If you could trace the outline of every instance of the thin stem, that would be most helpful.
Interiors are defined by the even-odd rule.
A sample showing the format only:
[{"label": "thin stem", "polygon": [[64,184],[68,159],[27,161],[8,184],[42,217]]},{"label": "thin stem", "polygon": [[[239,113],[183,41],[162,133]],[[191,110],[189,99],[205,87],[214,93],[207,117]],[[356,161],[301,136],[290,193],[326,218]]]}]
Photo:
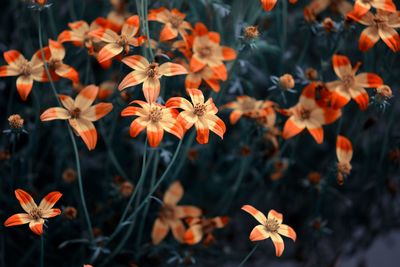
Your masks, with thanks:
[{"label": "thin stem", "polygon": [[[73,147],[75,157],[76,165],[78,180],[79,190],[81,202],[84,214],[88,229],[89,238],[91,243],[94,243],[94,236],[92,230],[92,226],[85,200],[83,187],[82,180],[80,164],[78,150],[75,138],[71,129],[70,125],[66,123],[68,131]],[[47,63],[45,59],[44,49],[43,48],[42,33],[41,16],[41,12],[38,12],[38,29],[39,43],[41,54],[43,61],[45,69],[46,74],[49,80],[53,94],[57,101],[58,106],[62,106],[57,94],[57,90],[56,89],[53,81],[51,77]]]},{"label": "thin stem", "polygon": [[257,244],[253,247],[253,248],[242,261],[239,265],[238,267],[240,267],[244,266],[244,265],[254,253],[257,249],[259,247],[259,243]]},{"label": "thin stem", "polygon": [[43,233],[40,238],[41,242],[40,240],[40,267],[44,267],[44,238]]}]

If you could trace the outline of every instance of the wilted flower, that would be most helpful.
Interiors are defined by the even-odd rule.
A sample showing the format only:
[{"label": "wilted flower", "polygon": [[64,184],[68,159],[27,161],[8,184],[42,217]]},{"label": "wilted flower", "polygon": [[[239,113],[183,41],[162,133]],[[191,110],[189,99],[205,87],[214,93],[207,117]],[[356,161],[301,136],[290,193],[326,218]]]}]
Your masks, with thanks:
[{"label": "wilted flower", "polygon": [[63,180],[67,183],[71,183],[75,181],[77,177],[77,174],[75,170],[71,168],[68,168],[63,171],[62,176]]},{"label": "wilted flower", "polygon": [[38,207],[32,198],[28,193],[21,189],[17,189],[15,192],[16,197],[20,203],[21,207],[23,208],[26,213],[22,213],[16,214],[10,217],[5,221],[4,226],[8,227],[13,226],[30,223],[29,224],[31,231],[38,235],[42,235],[43,231],[43,225],[46,219],[54,217],[61,213],[61,209],[53,209],[53,207],[60,198],[61,198],[62,194],[58,192],[52,192],[45,196],[40,203]]},{"label": "wilted flower", "polygon": [[274,244],[276,252],[276,256],[281,256],[284,250],[284,243],[281,235],[291,238],[294,241],[296,241],[296,234],[294,230],[289,226],[282,223],[283,218],[282,214],[277,212],[274,210],[270,210],[267,217],[261,212],[250,205],[243,205],[242,209],[254,217],[261,225],[254,227],[249,237],[251,241],[258,241],[270,238]]},{"label": "wilted flower", "polygon": [[211,219],[203,218],[188,218],[186,221],[188,222],[189,226],[184,235],[184,243],[192,245],[199,243],[203,238],[205,236],[203,243],[207,246],[208,245],[215,240],[212,232],[216,229],[220,229],[224,227],[228,224],[229,220],[228,216],[218,216],[220,217],[209,218]]},{"label": "wilted flower", "polygon": [[63,216],[64,216],[68,219],[72,220],[76,218],[77,216],[77,209],[74,207],[70,206],[63,208],[63,214],[62,212]]}]

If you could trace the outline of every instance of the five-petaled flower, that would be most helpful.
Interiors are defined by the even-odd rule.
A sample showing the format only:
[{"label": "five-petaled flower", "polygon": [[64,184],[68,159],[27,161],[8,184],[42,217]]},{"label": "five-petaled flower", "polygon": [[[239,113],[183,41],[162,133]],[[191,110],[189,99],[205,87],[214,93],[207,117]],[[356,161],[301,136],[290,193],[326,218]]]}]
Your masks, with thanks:
[{"label": "five-petaled flower", "polygon": [[187,224],[188,222],[189,227],[186,231],[184,235],[184,243],[191,245],[194,245],[198,243],[205,237],[203,243],[207,246],[215,240],[213,233],[214,229],[220,229],[224,227],[228,224],[229,220],[228,216],[219,216],[212,218],[190,218],[186,219]]},{"label": "five-petaled flower", "polygon": [[130,133],[131,137],[135,137],[142,131],[146,128],[148,141],[151,147],[155,147],[158,146],[162,139],[164,134],[164,130],[176,136],[180,139],[184,138],[183,137],[184,133],[182,126],[176,119],[178,115],[178,110],[171,108],[166,108],[166,107],[156,103],[148,103],[140,100],[136,100],[130,103],[139,105],[141,107],[131,106],[127,107],[122,111],[121,116],[139,116],[130,124]]},{"label": "five-petaled flower", "polygon": [[142,45],[146,38],[142,36],[135,37],[139,31],[139,16],[135,15],[128,18],[125,22],[122,27],[121,33],[119,34],[112,30],[107,28],[101,28],[90,32],[89,35],[93,37],[97,38],[106,43],[106,44],[99,52],[98,56],[98,60],[100,63],[122,54],[124,55],[128,54],[131,45],[136,47]]},{"label": "five-petaled flower", "polygon": [[138,84],[143,83],[143,92],[146,99],[149,103],[156,101],[160,93],[160,78],[163,76],[172,76],[186,74],[187,70],[183,66],[179,64],[168,62],[161,64],[161,65],[155,62],[149,63],[147,59],[142,56],[136,55],[126,57],[121,61],[133,69],[135,70],[131,72],[120,82],[118,89],[121,90],[125,89],[125,88],[134,86]]},{"label": "five-petaled flower", "polygon": [[360,36],[359,43],[359,49],[364,52],[368,50],[374,46],[381,38],[389,48],[394,52],[400,51],[400,39],[399,35],[395,29],[400,27],[400,12],[393,12],[393,13],[381,10],[378,9],[375,14],[368,12],[361,17],[359,17],[349,14],[349,17],[363,25],[368,26],[362,32]]},{"label": "five-petaled flower", "polygon": [[169,10],[164,7],[161,7],[157,9],[150,10],[148,17],[148,21],[157,21],[165,24],[160,33],[160,41],[167,41],[176,38],[179,34],[183,39],[187,35],[187,30],[191,30],[192,28],[190,24],[184,20],[186,15],[180,12],[176,9]]},{"label": "five-petaled flower", "polygon": [[197,135],[196,139],[200,144],[204,144],[208,143],[210,130],[215,133],[222,138],[226,130],[226,127],[224,123],[220,118],[215,115],[219,111],[213,102],[212,98],[208,99],[205,103],[204,95],[200,90],[196,89],[187,89],[187,92],[192,100],[192,104],[184,98],[180,97],[173,97],[168,100],[166,104],[167,107],[179,108],[183,109],[177,118],[178,122],[180,122],[184,128],[186,130],[190,129],[194,124],[197,131]]},{"label": "five-petaled flower", "polygon": [[336,74],[340,79],[336,81],[326,83],[326,87],[331,91],[331,99],[330,99],[332,107],[338,109],[343,107],[352,99],[357,103],[362,110],[366,109],[369,102],[369,98],[368,94],[364,88],[375,88],[385,84],[379,75],[372,73],[361,73],[357,75],[355,74],[362,63],[357,63],[353,70],[350,61],[346,56],[340,55],[334,55],[332,59],[333,63],[333,67]]},{"label": "five-petaled flower", "polygon": [[274,210],[270,210],[267,217],[261,212],[252,206],[250,205],[243,205],[242,209],[254,217],[260,224],[254,227],[249,237],[251,241],[258,241],[270,238],[275,246],[276,256],[281,256],[284,250],[284,243],[281,235],[291,238],[294,241],[296,241],[296,234],[294,230],[288,225],[282,224],[283,218],[282,214]]},{"label": "five-petaled flower", "polygon": [[12,50],[4,52],[4,58],[8,65],[4,66],[0,66],[0,77],[11,76],[18,76],[16,83],[17,90],[22,100],[26,100],[32,89],[33,81],[44,82],[48,81],[44,68],[44,64],[42,60],[41,61],[40,51],[36,52],[29,61],[19,52],[15,50]]},{"label": "five-petaled flower", "polygon": [[285,123],[282,135],[283,139],[288,139],[298,134],[306,128],[318,144],[322,144],[324,135],[322,125],[329,124],[333,122],[341,116],[341,111],[338,109],[334,109],[330,107],[320,105],[316,100],[316,90],[319,85],[315,81],[306,86],[303,90],[298,103],[294,106],[281,112],[285,115],[289,115],[291,117]]},{"label": "five-petaled flower", "polygon": [[47,121],[59,119],[64,120],[68,120],[75,133],[82,138],[89,150],[93,150],[96,146],[97,142],[97,132],[93,122],[98,120],[105,116],[112,110],[113,106],[111,103],[99,103],[95,105],[92,105],[98,94],[99,88],[93,85],[89,85],[80,91],[74,101],[70,96],[64,95],[58,95],[64,108],[60,107],[56,107],[50,108],[43,112],[40,117],[41,121]]},{"label": "five-petaled flower", "polygon": [[158,217],[155,221],[152,231],[152,240],[153,244],[158,244],[165,238],[171,228],[174,237],[177,241],[182,243],[185,232],[185,227],[182,221],[182,219],[190,217],[197,217],[201,215],[202,211],[198,208],[194,206],[183,205],[178,207],[177,204],[182,198],[184,193],[184,189],[179,181],[173,183],[165,193],[163,200],[164,204],[161,209]]},{"label": "five-petaled flower", "polygon": [[10,217],[5,221],[4,225],[5,227],[20,225],[29,223],[29,227],[34,233],[38,235],[42,235],[43,231],[43,225],[46,219],[54,217],[61,213],[61,209],[53,209],[53,207],[62,195],[60,192],[52,192],[45,196],[42,200],[38,207],[32,198],[28,193],[21,189],[17,189],[15,192],[16,197],[20,203],[21,207],[23,208],[26,213],[15,214]]},{"label": "five-petaled flower", "polygon": [[353,154],[353,150],[352,145],[349,139],[343,136],[339,135],[337,138],[336,147],[336,153],[338,161],[337,166],[337,180],[340,185],[343,184],[344,178],[350,174],[352,167],[351,162],[350,164]]}]

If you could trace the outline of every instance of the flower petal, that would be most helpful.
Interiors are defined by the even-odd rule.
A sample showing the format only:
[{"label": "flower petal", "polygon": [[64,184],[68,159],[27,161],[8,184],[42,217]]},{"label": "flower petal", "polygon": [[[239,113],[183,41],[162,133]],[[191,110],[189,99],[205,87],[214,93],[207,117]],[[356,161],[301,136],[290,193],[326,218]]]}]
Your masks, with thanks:
[{"label": "flower petal", "polygon": [[36,221],[32,220],[30,221],[29,226],[32,231],[33,232],[38,235],[42,235],[43,233],[43,228],[44,220],[42,219],[40,219]]},{"label": "flower petal", "polygon": [[241,209],[245,211],[254,217],[259,223],[264,224],[265,224],[267,219],[265,215],[261,212],[252,206],[250,205],[243,205]]},{"label": "flower petal", "polygon": [[271,238],[275,247],[276,252],[276,256],[281,256],[284,250],[284,244],[283,240],[279,234],[275,233],[271,233]]},{"label": "flower petal", "polygon": [[29,95],[32,89],[33,84],[33,80],[31,76],[26,76],[22,75],[18,77],[16,82],[17,90],[21,98],[21,99],[25,101]]},{"label": "flower petal", "polygon": [[89,85],[80,91],[75,100],[74,105],[75,107],[81,109],[79,110],[84,111],[92,105],[98,95],[99,87],[98,87],[94,85]]},{"label": "flower petal", "polygon": [[165,193],[164,196],[163,201],[164,203],[169,205],[174,206],[179,202],[183,195],[184,191],[184,190],[180,182],[178,181],[173,182],[171,185]]},{"label": "flower petal", "polygon": [[250,234],[249,239],[252,241],[257,241],[264,240],[270,237],[270,232],[267,231],[264,225],[256,225],[258,226],[254,227]]},{"label": "flower petal", "polygon": [[19,225],[25,224],[30,222],[31,220],[29,214],[25,213],[18,213],[20,214],[15,214],[11,216],[4,222],[4,226],[7,227]]},{"label": "flower petal", "polygon": [[86,145],[89,150],[93,150],[96,146],[97,142],[97,132],[92,122],[86,120],[80,119],[70,119],[69,121],[70,125],[74,128],[75,132],[80,136]]},{"label": "flower petal", "polygon": [[39,209],[40,208],[45,211],[51,209],[62,196],[63,195],[59,192],[55,191],[46,195],[41,201],[39,205]]},{"label": "flower petal", "polygon": [[113,105],[110,103],[103,103],[103,102],[92,106],[87,109],[80,114],[80,118],[91,121],[96,121],[102,118],[108,114],[113,109]]},{"label": "flower petal", "polygon": [[157,245],[165,238],[169,231],[169,226],[170,225],[166,224],[158,218],[157,218],[154,223],[151,236],[152,238],[152,243],[155,245]]},{"label": "flower petal", "polygon": [[22,208],[28,213],[34,208],[38,207],[37,206],[30,194],[25,191],[21,189],[16,189],[15,191],[15,195],[19,202]]},{"label": "flower petal", "polygon": [[65,120],[71,118],[69,111],[63,108],[57,107],[52,107],[54,108],[50,108],[43,112],[40,117],[41,121],[49,121],[58,119]]}]

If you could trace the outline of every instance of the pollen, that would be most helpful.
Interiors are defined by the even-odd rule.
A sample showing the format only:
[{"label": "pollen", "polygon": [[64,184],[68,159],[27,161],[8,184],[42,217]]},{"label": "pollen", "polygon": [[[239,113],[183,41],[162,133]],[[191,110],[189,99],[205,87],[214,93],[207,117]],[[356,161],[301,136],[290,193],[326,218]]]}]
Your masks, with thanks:
[{"label": "pollen", "polygon": [[244,37],[249,40],[252,40],[258,38],[260,34],[258,30],[257,26],[249,26],[244,29]]},{"label": "pollen", "polygon": [[290,74],[285,74],[279,78],[279,85],[282,89],[286,90],[294,88],[295,84],[295,82],[293,76]]},{"label": "pollen", "polygon": [[277,229],[278,231],[280,225],[278,221],[275,219],[267,219],[264,225],[267,231],[272,232],[277,232]]},{"label": "pollen", "polygon": [[24,120],[19,114],[15,114],[10,116],[9,116],[8,120],[9,124],[12,129],[22,129],[24,124]]},{"label": "pollen", "polygon": [[40,208],[36,207],[34,208],[29,212],[29,217],[30,215],[31,219],[36,221],[40,219],[41,217],[42,219],[42,210]]},{"label": "pollen", "polygon": [[203,104],[195,104],[194,107],[193,113],[198,116],[203,116],[205,114],[206,110],[206,106]]}]

